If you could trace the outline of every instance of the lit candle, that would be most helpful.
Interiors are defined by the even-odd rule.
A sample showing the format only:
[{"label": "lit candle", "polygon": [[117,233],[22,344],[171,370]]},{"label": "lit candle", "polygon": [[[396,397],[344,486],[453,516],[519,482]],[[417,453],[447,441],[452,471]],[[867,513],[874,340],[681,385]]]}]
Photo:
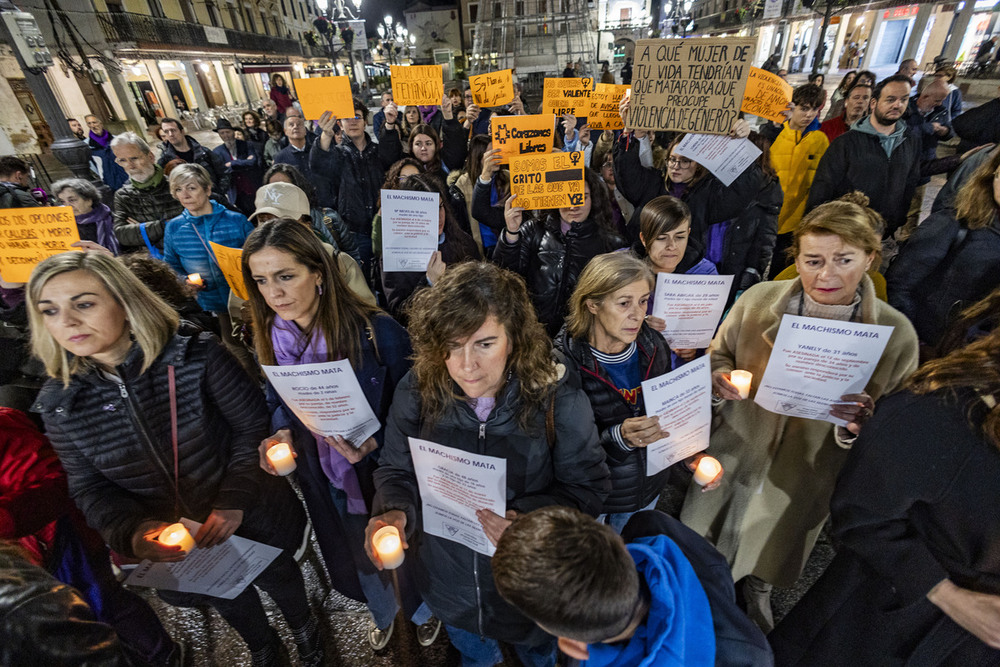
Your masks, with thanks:
[{"label": "lit candle", "polygon": [[396,569],[401,565],[404,559],[404,551],[402,547],[402,542],[398,530],[393,526],[386,526],[377,530],[373,536],[373,543],[384,569]]},{"label": "lit candle", "polygon": [[745,399],[749,397],[750,390],[753,376],[751,372],[743,370],[733,370],[730,375],[730,381],[738,390],[741,398]]},{"label": "lit candle", "polygon": [[203,280],[199,273],[188,274],[188,281],[194,285],[203,286]]},{"label": "lit candle", "polygon": [[695,482],[701,486],[705,486],[714,480],[722,470],[721,463],[715,458],[706,455],[700,459],[693,476]]},{"label": "lit candle", "polygon": [[180,546],[186,552],[190,552],[195,546],[195,541],[185,526],[179,522],[165,527],[158,538],[161,543],[168,546]]},{"label": "lit candle", "polygon": [[271,446],[266,453],[268,460],[278,475],[283,476],[288,475],[296,469],[297,464],[290,447],[287,443],[279,442]]}]

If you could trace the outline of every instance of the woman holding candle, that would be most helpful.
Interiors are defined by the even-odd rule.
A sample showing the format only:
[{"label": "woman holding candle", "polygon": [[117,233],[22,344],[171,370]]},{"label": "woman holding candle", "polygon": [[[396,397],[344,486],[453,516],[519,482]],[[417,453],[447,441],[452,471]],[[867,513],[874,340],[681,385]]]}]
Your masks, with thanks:
[{"label": "woman holding candle", "polygon": [[[383,312],[361,300],[346,284],[335,261],[307,227],[286,217],[262,223],[248,238],[241,255],[243,276],[249,292],[257,356],[261,364],[287,366],[349,359],[368,402],[381,424],[385,423],[391,397],[397,383],[409,369],[410,342],[406,331]],[[373,618],[368,637],[374,649],[383,649],[391,635],[397,607],[389,578],[376,571],[364,553],[363,544],[373,489],[372,474],[377,464],[383,430],[363,442],[349,442],[341,437],[325,437],[310,431],[268,386],[268,403],[271,410],[271,436],[260,442],[260,466],[271,475],[280,474],[268,453],[276,443],[283,443],[297,454],[297,474],[330,575],[338,591],[357,600],[366,600]]]},{"label": "woman holding candle", "polygon": [[1000,330],[994,329],[985,337],[922,366],[908,381],[904,390],[881,400],[875,417],[867,424],[841,472],[831,503],[833,533],[838,545],[837,555],[827,571],[771,635],[779,664],[824,667],[835,665],[1000,665],[1000,519],[994,505],[1000,486],[1000,372]]},{"label": "woman holding candle", "polygon": [[[744,589],[751,617],[767,633],[773,626],[769,603],[772,584],[788,588],[797,580],[826,518],[834,482],[853,440],[872,411],[874,399],[897,388],[917,366],[917,342],[913,328],[903,315],[876,298],[867,269],[880,258],[881,240],[875,229],[881,222],[879,215],[866,207],[867,198],[857,193],[813,209],[795,230],[792,251],[800,276],[794,280],[761,283],[744,292],[723,322],[711,346],[713,388],[718,400],[710,447],[727,472],[718,491],[707,495],[689,490],[680,519],[714,543],[731,564],[735,581],[747,577]],[[827,422],[780,415],[763,409],[749,398],[744,400],[729,378],[734,369],[751,371],[755,388],[768,364],[774,340],[784,314],[894,326],[894,331],[864,393],[842,396],[843,403],[831,406],[831,415],[849,422],[847,429]]]},{"label": "woman holding candle", "polygon": [[[646,475],[646,446],[668,436],[669,424],[660,424],[658,417],[645,415],[641,383],[671,371],[670,349],[663,337],[645,322],[646,308],[654,283],[653,276],[646,264],[627,253],[610,253],[596,256],[585,268],[569,301],[567,324],[557,336],[555,344],[579,369],[584,391],[590,402],[611,473],[612,489],[604,504],[601,518],[619,533],[632,514],[643,509],[653,509],[671,473],[669,467],[653,476]],[[690,458],[687,465],[693,471],[703,454]],[[713,475],[708,488],[714,488],[719,484]]]},{"label": "woman holding candle", "polygon": [[467,262],[450,269],[438,282],[416,295],[409,311],[414,347],[414,368],[397,387],[386,429],[386,440],[375,479],[377,491],[366,544],[373,561],[383,567],[372,537],[384,526],[394,526],[403,539],[403,548],[419,543],[419,563],[427,576],[420,577],[424,600],[445,625],[466,666],[493,665],[501,660],[497,639],[514,645],[520,659],[530,666],[555,664],[555,641],[499,597],[493,581],[489,558],[459,543],[424,533],[418,519],[421,502],[408,438],[418,437],[456,449],[506,459],[506,516],[480,509],[476,514],[488,539],[495,544],[512,515],[552,504],[569,505],[596,516],[607,492],[608,475],[589,404],[575,377],[552,353],[550,341],[535,317],[523,282],[516,275],[484,262]]},{"label": "woman holding candle", "polygon": [[[34,407],[42,416],[49,437],[67,473],[70,492],[87,519],[113,549],[125,556],[161,562],[182,561],[189,552],[159,540],[163,530],[183,517],[202,524],[191,534],[200,549],[218,545],[234,534],[281,548],[283,552],[253,581],[275,600],[293,632],[304,664],[320,665],[324,656],[316,623],[310,613],[301,573],[292,556],[302,540],[306,524],[305,513],[288,484],[264,474],[257,465],[257,445],[267,432],[267,409],[260,390],[215,338],[178,321],[177,314],[115,259],[93,251],[52,256],[36,266],[27,288],[33,352],[43,361],[50,376]],[[249,586],[233,600],[160,590],[163,600],[181,606],[212,605],[249,646],[253,665],[275,665],[282,650],[279,637],[269,625],[255,587]]]}]

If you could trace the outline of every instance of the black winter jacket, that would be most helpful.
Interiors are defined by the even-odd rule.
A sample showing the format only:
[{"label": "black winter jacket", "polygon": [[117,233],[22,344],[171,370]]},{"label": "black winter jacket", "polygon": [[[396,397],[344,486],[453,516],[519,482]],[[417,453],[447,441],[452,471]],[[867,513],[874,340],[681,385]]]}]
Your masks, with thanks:
[{"label": "black winter jacket", "polygon": [[[438,156],[448,171],[459,169],[464,165],[468,151],[468,131],[454,118],[443,122],[442,128],[438,130],[442,144]],[[387,170],[396,162],[406,156],[404,152],[404,142],[397,125],[396,129],[388,130],[383,127],[379,139],[378,149],[382,166]],[[446,174],[441,174],[441,179],[445,180]]]},{"label": "black winter jacket", "polygon": [[807,212],[819,205],[834,200],[854,190],[859,190],[869,197],[870,207],[881,214],[887,223],[886,238],[905,223],[910,203],[921,175],[921,141],[907,133],[888,158],[877,136],[852,129],[834,140],[821,158],[809,194]]},{"label": "black winter jacket", "polygon": [[588,401],[574,372],[566,367],[556,389],[554,409],[555,442],[551,449],[547,441],[544,412],[535,415],[528,433],[517,424],[521,411],[518,378],[511,378],[498,396],[496,405],[484,424],[464,400],[456,400],[433,426],[421,419],[421,403],[417,381],[411,371],[398,386],[389,415],[379,469],[375,470],[376,495],[373,507],[374,517],[393,509],[406,512],[407,540],[420,559],[422,596],[436,616],[446,624],[506,642],[538,645],[549,636],[500,597],[495,588],[489,558],[457,542],[422,533],[421,504],[407,437],[417,437],[464,451],[506,459],[507,509],[522,514],[545,506],[566,505],[596,517],[609,488],[608,472]]},{"label": "black winter jacket", "polygon": [[34,197],[29,190],[19,185],[11,183],[0,183],[0,208],[28,208],[41,206]]},{"label": "black winter jacket", "polygon": [[371,236],[371,224],[378,207],[381,187],[385,178],[385,172],[379,160],[379,149],[366,134],[366,146],[361,152],[352,141],[346,140],[340,145],[333,146],[327,151],[322,149],[320,140],[314,141],[309,158],[310,169],[328,184],[336,201],[336,209],[351,231],[362,236]]},{"label": "black winter jacket", "polygon": [[259,466],[257,447],[268,434],[268,413],[262,392],[230,353],[212,335],[198,332],[184,323],[149,369],[140,374],[143,353],[134,344],[124,363],[116,368],[120,381],[111,381],[93,368],[75,375],[66,389],[58,379],[48,380],[32,409],[41,413],[48,436],[67,473],[70,493],[87,520],[116,552],[133,556],[131,539],[141,522],[148,520],[176,521],[174,487],[174,459],[171,434],[171,411],[168,396],[168,365],[176,368],[176,400],[178,415],[179,515],[202,522],[213,509],[240,509],[245,515],[236,534],[294,551],[301,539],[305,524],[304,510],[285,480],[267,475]]},{"label": "black winter jacket", "polygon": [[[189,146],[193,151],[193,162],[199,164],[207,170],[213,181],[213,191],[218,194],[225,195],[228,191],[230,186],[231,170],[227,167],[223,158],[203,146],[191,136],[186,137]],[[173,145],[168,142],[164,142],[163,151],[157,162],[160,166],[165,166],[169,161],[180,158]]]},{"label": "black winter jacket", "polygon": [[[996,218],[985,228],[971,231],[949,211],[940,211],[928,217],[901,246],[886,275],[889,303],[908,317],[916,329],[920,340],[929,345],[936,345],[950,325],[962,310],[983,298],[1000,285],[1000,222]],[[959,235],[960,229],[967,229],[963,239]]]},{"label": "black winter jacket", "polygon": [[725,235],[721,262],[717,266],[719,275],[735,275],[729,299],[730,306],[737,292],[744,290],[766,279],[777,237],[777,219],[783,203],[783,193],[778,179],[765,176],[761,170],[757,169],[759,188],[756,195],[739,215],[731,221]]},{"label": "black winter jacket", "polygon": [[956,151],[960,154],[974,147],[990,143],[1000,143],[1000,98],[996,98],[986,103],[966,111],[952,120],[953,131],[962,139]]},{"label": "black winter jacket", "polygon": [[[620,439],[620,425],[628,418],[646,416],[641,397],[635,406],[629,405],[615,386],[605,370],[596,360],[587,341],[573,339],[564,328],[555,338],[555,345],[579,370],[583,388],[590,402],[611,475],[611,491],[604,504],[602,513],[621,513],[637,511],[649,505],[661,491],[671,473],[670,467],[651,477],[646,476],[647,449],[633,448]],[[670,371],[671,359],[670,349],[662,335],[643,323],[637,338],[639,361],[643,381],[659,376]],[[670,429],[670,424],[662,424],[665,431]]]},{"label": "black winter jacket", "polygon": [[573,223],[567,233],[563,235],[558,213],[549,215],[544,221],[527,220],[522,224],[516,243],[508,243],[505,233],[501,233],[492,259],[495,263],[524,277],[539,320],[546,328],[549,335],[554,336],[562,326],[567,310],[567,302],[575,287],[579,276],[586,265],[594,256],[626,247],[627,242],[613,231],[600,227],[593,216],[582,223]]}]

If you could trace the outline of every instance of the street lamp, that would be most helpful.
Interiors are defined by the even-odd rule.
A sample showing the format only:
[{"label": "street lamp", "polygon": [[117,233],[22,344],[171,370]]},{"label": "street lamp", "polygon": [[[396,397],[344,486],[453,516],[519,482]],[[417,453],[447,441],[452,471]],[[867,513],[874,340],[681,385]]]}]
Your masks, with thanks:
[{"label": "street lamp", "polygon": [[407,29],[400,23],[393,24],[393,17],[390,15],[386,15],[378,26],[377,30],[382,42],[382,48],[388,52],[390,64],[395,65],[397,58],[402,52],[408,36],[412,44],[415,40],[415,36],[409,33]]},{"label": "street lamp", "polygon": [[[353,49],[353,43],[355,34],[348,21],[359,19],[360,8],[363,0],[350,0],[350,4],[342,0],[333,0],[332,4],[325,0],[317,0],[317,4],[322,13],[312,22],[319,34],[326,39],[330,59],[336,72],[336,49],[333,43],[339,29],[341,38],[347,51],[351,76],[355,83],[360,84],[364,81],[358,80]],[[339,26],[333,22],[340,22]]]}]

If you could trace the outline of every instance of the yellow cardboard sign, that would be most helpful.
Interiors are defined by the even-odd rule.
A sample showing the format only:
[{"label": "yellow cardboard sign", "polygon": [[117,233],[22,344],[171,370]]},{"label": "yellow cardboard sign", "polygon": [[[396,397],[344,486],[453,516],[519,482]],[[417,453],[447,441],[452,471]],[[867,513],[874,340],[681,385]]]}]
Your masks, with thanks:
[{"label": "yellow cardboard sign", "polygon": [[72,208],[68,206],[0,209],[0,275],[6,282],[17,283],[27,282],[35,265],[50,256],[79,249],[70,246],[80,239]]},{"label": "yellow cardboard sign", "polygon": [[249,295],[243,279],[241,257],[242,259],[242,249],[225,246],[209,241],[211,247],[218,265],[231,289],[241,300],[249,300]]},{"label": "yellow cardboard sign", "polygon": [[793,90],[790,84],[777,75],[762,69],[751,67],[749,76],[740,111],[782,123],[787,119],[781,111],[787,111],[788,104],[791,103]]},{"label": "yellow cardboard sign", "polygon": [[422,65],[398,66],[392,65],[391,70],[391,80],[394,102],[399,106],[422,105],[440,105],[444,96],[443,75],[442,65]]},{"label": "yellow cardboard sign", "polygon": [[547,155],[525,156],[512,157],[510,163],[511,191],[516,197],[513,204],[531,210],[583,206],[585,194],[584,167],[584,156],[581,151],[551,153]]},{"label": "yellow cardboard sign", "polygon": [[552,114],[539,114],[535,115],[517,115],[503,116],[493,115],[490,120],[490,134],[493,148],[500,148],[501,164],[508,164],[511,157],[526,154],[544,154],[552,152],[556,121]]},{"label": "yellow cardboard sign", "polygon": [[590,103],[589,99],[593,82],[591,77],[573,77],[569,78],[544,78],[542,109],[543,113],[552,113],[558,116],[569,114],[576,116],[584,116],[588,113]]},{"label": "yellow cardboard sign", "polygon": [[509,104],[514,100],[513,78],[511,68],[501,71],[472,76],[469,79],[471,92],[475,103],[481,107],[491,107]]},{"label": "yellow cardboard sign", "polygon": [[295,88],[304,116],[307,120],[318,120],[324,111],[331,111],[336,118],[355,118],[355,111],[349,78],[344,76],[293,79]]},{"label": "yellow cardboard sign", "polygon": [[629,120],[630,127],[643,130],[688,132],[706,134],[727,134],[737,119],[749,76],[756,42],[756,37],[725,37],[719,38],[667,39],[644,39],[636,42]]},{"label": "yellow cardboard sign", "polygon": [[630,85],[616,84],[609,84],[597,83],[590,97],[591,106],[586,119],[591,130],[614,130],[625,129],[619,110],[619,103],[630,89]]}]

